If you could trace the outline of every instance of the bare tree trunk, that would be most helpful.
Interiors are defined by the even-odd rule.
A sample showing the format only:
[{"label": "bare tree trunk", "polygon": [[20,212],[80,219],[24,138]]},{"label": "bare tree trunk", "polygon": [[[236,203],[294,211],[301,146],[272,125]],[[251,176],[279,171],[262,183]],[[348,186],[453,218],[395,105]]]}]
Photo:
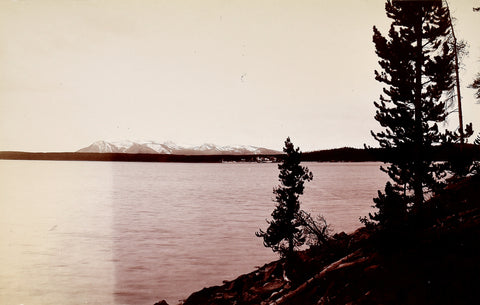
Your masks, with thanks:
[{"label": "bare tree trunk", "polygon": [[[455,67],[454,65],[456,76],[456,80],[457,98],[458,104],[459,122],[459,126],[460,140],[461,144],[464,144],[463,118],[461,102],[460,82],[459,75],[458,50],[457,49],[457,41],[454,30],[453,24],[451,18],[448,2],[445,0],[445,2],[447,9],[450,26],[454,43],[453,46],[455,61]],[[460,148],[462,149],[462,145]]]}]

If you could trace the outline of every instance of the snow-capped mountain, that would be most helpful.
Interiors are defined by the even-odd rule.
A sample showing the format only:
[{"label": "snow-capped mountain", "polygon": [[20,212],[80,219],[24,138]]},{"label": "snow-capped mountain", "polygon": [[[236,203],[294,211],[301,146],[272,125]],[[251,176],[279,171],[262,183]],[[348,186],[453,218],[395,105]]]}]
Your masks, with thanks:
[{"label": "snow-capped mountain", "polygon": [[184,146],[178,145],[170,141],[162,143],[152,142],[154,141],[143,142],[123,141],[117,142],[97,141],[90,145],[77,151],[78,152],[103,153],[120,153],[143,154],[166,154],[189,155],[253,155],[266,154],[279,154],[279,151],[258,147],[245,145],[227,146],[218,146],[214,144],[205,144],[198,146]]}]

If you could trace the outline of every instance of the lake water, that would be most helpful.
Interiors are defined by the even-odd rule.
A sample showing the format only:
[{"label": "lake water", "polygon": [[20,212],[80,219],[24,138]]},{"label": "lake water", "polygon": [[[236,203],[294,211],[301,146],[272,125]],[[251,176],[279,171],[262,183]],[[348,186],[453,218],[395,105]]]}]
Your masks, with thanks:
[{"label": "lake water", "polygon": [[[9,305],[89,304],[108,305],[151,305],[164,298],[172,305],[203,287],[222,284],[222,280],[231,280],[277,258],[254,234],[259,228],[265,229],[274,206],[272,188],[278,184],[277,164],[238,163],[234,164],[137,163],[106,162],[4,161],[0,162],[0,304]],[[371,212],[372,200],[378,189],[382,189],[387,178],[379,169],[380,163],[303,163],[314,173],[314,180],[306,184],[305,194],[301,198],[303,209],[314,214],[322,213],[336,232],[353,230],[360,226],[358,218]]]}]

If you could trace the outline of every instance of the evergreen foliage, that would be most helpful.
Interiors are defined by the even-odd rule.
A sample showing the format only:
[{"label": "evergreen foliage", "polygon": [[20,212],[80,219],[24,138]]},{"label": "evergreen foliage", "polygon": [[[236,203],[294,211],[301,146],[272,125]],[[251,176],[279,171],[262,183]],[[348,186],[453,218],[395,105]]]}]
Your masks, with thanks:
[{"label": "evergreen foliage", "polygon": [[299,216],[300,210],[300,205],[299,196],[303,194],[305,181],[313,180],[313,176],[309,169],[300,165],[301,159],[301,153],[299,148],[295,148],[292,142],[287,138],[283,149],[285,156],[282,162],[278,165],[280,185],[272,190],[275,195],[276,206],[271,215],[273,219],[266,222],[270,225],[265,232],[260,229],[255,235],[263,238],[265,247],[270,247],[275,252],[279,252],[281,256],[287,256],[293,253],[294,249],[304,244],[305,238],[302,228],[302,221]]},{"label": "evergreen foliage", "polygon": [[476,99],[478,99],[478,103],[480,103],[480,73],[478,73],[472,84],[469,85],[469,88],[476,89],[475,96]]},{"label": "evergreen foliage", "polygon": [[375,71],[375,79],[385,85],[378,102],[374,103],[377,109],[375,118],[385,130],[376,133],[372,131],[372,135],[379,143],[382,148],[398,150],[403,156],[402,160],[394,160],[381,170],[387,173],[393,182],[387,184],[384,193],[379,192],[379,197],[373,200],[380,211],[369,217],[383,225],[396,224],[402,219],[415,207],[421,207],[428,193],[434,193],[443,188],[447,165],[432,161],[429,155],[433,147],[442,143],[456,141],[459,134],[452,132],[442,132],[437,125],[445,120],[448,114],[446,107],[447,94],[454,87],[454,55],[448,43],[448,38],[450,26],[446,8],[442,5],[442,1],[388,1],[385,5],[387,16],[393,20],[387,37],[383,36],[375,26],[373,39],[379,59],[380,71]]}]

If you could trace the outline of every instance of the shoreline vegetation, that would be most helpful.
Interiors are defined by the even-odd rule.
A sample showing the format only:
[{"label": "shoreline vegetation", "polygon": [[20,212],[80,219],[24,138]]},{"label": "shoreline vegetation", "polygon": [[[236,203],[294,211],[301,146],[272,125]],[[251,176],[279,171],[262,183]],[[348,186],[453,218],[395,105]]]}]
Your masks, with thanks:
[{"label": "shoreline vegetation", "polygon": [[[118,153],[95,153],[73,152],[32,152],[10,151],[0,151],[0,159],[7,160],[37,160],[60,161],[83,161],[138,162],[174,162],[197,163],[246,162],[257,162],[261,163],[272,162],[278,162],[283,159],[284,154],[232,155],[187,155],[165,154],[140,154]],[[383,162],[408,158],[409,156],[394,150],[389,150],[381,148],[358,148],[345,147],[333,149],[323,150],[302,153],[302,161],[313,162],[370,162],[374,161]],[[480,160],[480,146],[472,144],[465,144],[461,147],[457,144],[452,144],[439,147],[434,147],[428,155],[435,161],[470,160]]]},{"label": "shoreline vegetation", "polygon": [[[385,233],[368,227],[361,227],[351,234],[337,233],[325,244],[296,252],[293,264],[295,270],[286,270],[288,265],[284,258],[267,264],[250,273],[242,275],[231,281],[224,281],[222,285],[205,288],[192,294],[180,303],[184,305],[267,304],[283,305],[308,304],[472,304],[480,298],[479,283],[480,266],[477,261],[480,256],[480,200],[480,174],[462,179],[449,185],[443,192],[427,201],[423,212],[403,230]],[[163,300],[154,305],[167,305]]]}]

